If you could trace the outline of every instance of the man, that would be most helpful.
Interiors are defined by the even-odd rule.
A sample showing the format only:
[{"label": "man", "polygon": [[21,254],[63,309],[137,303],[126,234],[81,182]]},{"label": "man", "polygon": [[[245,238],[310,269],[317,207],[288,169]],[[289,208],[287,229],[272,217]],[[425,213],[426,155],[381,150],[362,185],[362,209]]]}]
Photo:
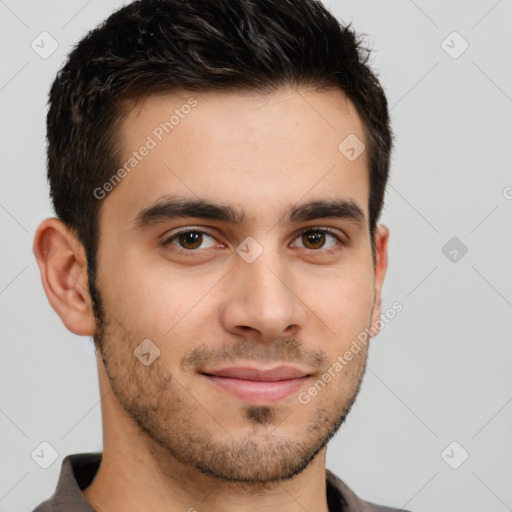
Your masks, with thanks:
[{"label": "man", "polygon": [[392,511],[364,501],[325,467],[327,441],[338,431],[356,398],[365,369],[369,344],[360,333],[378,332],[382,288],[387,266],[388,228],[378,224],[387,180],[392,141],[386,98],[354,33],[312,0],[140,0],[120,9],[78,43],[51,88],[48,117],[48,177],[57,218],[44,219],[35,234],[34,247],[47,298],[70,332],[93,337],[97,355],[103,423],[103,453],[73,454],[63,460],[57,491],[35,511],[128,511],[164,510],[205,511]]}]

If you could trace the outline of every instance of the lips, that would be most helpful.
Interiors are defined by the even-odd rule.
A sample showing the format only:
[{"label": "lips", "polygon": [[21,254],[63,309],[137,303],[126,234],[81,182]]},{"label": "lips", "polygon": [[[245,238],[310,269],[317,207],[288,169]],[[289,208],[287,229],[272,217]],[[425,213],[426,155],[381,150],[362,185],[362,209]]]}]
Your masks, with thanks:
[{"label": "lips", "polygon": [[272,369],[263,370],[247,367],[231,367],[213,371],[203,372],[207,374],[222,377],[228,377],[246,380],[261,381],[279,381],[304,377],[308,374],[295,367],[285,366],[280,366]]},{"label": "lips", "polygon": [[210,383],[227,393],[253,405],[269,405],[284,399],[300,389],[310,377],[308,373],[297,368],[289,366],[279,366],[271,369],[260,369],[248,367],[231,367],[218,370],[210,370],[200,373]]}]

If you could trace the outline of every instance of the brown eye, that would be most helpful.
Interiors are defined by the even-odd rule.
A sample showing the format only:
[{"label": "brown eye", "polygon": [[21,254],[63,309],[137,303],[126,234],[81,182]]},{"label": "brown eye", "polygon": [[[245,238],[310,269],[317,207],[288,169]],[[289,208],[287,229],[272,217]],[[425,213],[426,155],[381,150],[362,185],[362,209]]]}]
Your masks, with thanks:
[{"label": "brown eye", "polygon": [[[166,247],[171,246],[178,252],[201,252],[198,250],[211,248],[215,246],[215,240],[212,236],[205,232],[197,230],[190,230],[186,231],[183,231],[176,233],[163,241],[162,245]],[[203,247],[206,239],[211,239],[212,241],[209,246]]]},{"label": "brown eye", "polygon": [[[313,250],[324,249],[328,250],[334,248],[337,244],[344,245],[342,239],[334,232],[328,229],[322,228],[315,228],[313,229],[309,229],[300,234],[298,238],[300,238],[304,246],[304,248]],[[334,239],[335,243],[325,248],[326,242],[326,237],[331,237],[329,238]]]},{"label": "brown eye", "polygon": [[307,248],[312,249],[317,249],[321,248],[325,243],[325,234],[317,232],[307,232],[302,235],[302,240]]},{"label": "brown eye", "polygon": [[202,233],[195,231],[181,233],[177,235],[177,239],[181,246],[186,249],[197,249],[201,245],[202,239]]}]

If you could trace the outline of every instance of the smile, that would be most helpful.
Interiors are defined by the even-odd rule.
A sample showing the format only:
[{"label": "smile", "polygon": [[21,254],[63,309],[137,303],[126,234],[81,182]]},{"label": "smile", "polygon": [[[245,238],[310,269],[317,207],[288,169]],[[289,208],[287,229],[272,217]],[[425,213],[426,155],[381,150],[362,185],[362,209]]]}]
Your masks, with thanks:
[{"label": "smile", "polygon": [[269,370],[262,370],[246,367],[234,367],[204,372],[200,374],[214,385],[233,396],[253,405],[268,405],[276,403],[297,392],[311,376],[295,367],[280,366]]}]

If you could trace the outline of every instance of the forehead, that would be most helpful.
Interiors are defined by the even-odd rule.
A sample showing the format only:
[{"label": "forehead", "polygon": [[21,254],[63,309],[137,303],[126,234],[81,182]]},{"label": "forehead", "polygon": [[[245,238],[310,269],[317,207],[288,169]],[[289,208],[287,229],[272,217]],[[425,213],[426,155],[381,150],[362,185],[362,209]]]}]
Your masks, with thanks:
[{"label": "forehead", "polygon": [[[272,93],[213,92],[205,93],[184,92],[150,96],[130,106],[119,130],[120,163],[122,179],[117,179],[102,208],[112,213],[117,210],[123,221],[169,194],[191,198],[208,198],[213,202],[225,204],[245,213],[248,219],[281,213],[285,206],[300,203],[304,200],[331,200],[343,197],[355,201],[366,217],[369,188],[367,156],[364,128],[356,109],[340,89],[321,91],[288,88]],[[346,154],[347,140],[361,154],[355,159]]]}]

